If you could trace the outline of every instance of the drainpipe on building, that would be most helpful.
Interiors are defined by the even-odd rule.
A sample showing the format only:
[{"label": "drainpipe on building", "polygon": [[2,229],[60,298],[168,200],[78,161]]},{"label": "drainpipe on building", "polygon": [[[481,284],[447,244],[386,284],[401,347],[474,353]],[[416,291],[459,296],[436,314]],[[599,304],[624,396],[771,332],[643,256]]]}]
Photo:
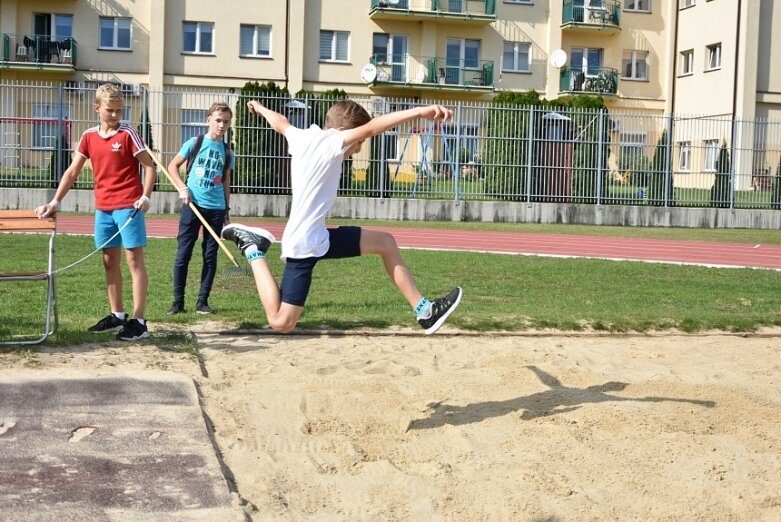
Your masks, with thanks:
[{"label": "drainpipe on building", "polygon": [[737,97],[739,61],[739,49],[741,29],[742,0],[738,0],[737,5],[737,20],[735,46],[734,54],[735,53],[733,81],[733,93],[731,131],[731,157],[730,174],[731,178],[730,189],[730,207],[733,213],[735,212],[734,203],[735,191],[737,179],[736,172],[737,161],[735,156],[737,136],[737,127],[736,123],[737,115],[737,105],[738,101]]},{"label": "drainpipe on building", "polygon": [[284,69],[284,77],[285,87],[288,88],[289,76],[289,55],[290,33],[290,0],[286,0],[286,13],[285,46]]}]

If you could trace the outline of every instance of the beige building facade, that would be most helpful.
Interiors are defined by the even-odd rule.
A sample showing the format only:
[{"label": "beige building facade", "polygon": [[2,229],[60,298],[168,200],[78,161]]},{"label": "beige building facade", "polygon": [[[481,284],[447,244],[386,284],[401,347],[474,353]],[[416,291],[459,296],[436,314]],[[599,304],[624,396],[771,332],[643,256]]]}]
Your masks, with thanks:
[{"label": "beige building facade", "polygon": [[205,0],[119,0],[110,3],[87,0],[0,0],[0,31],[3,41],[0,75],[9,80],[94,82],[113,81],[127,85],[128,93],[140,86],[153,90],[178,87],[239,90],[247,81],[273,82],[294,92],[342,89],[352,95],[373,95],[441,101],[463,100],[488,101],[499,92],[535,90],[547,99],[585,94],[602,94],[609,108],[667,113],[716,114],[781,119],[781,36],[770,29],[781,25],[781,0],[476,0],[233,0],[220,4]]}]

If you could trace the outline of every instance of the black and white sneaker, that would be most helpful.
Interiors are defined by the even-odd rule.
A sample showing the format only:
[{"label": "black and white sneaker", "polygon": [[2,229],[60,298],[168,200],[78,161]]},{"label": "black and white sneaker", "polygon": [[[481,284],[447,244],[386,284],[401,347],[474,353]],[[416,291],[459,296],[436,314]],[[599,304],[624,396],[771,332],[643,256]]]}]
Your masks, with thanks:
[{"label": "black and white sneaker", "polygon": [[436,332],[444,323],[449,316],[456,308],[459,304],[463,293],[461,288],[457,287],[448,294],[432,302],[431,309],[431,315],[427,318],[419,318],[418,322],[424,329],[426,335],[430,335]]},{"label": "black and white sneaker", "polygon": [[249,227],[245,225],[237,224],[229,224],[222,229],[222,238],[236,243],[241,252],[246,255],[246,250],[253,245],[261,252],[265,255],[272,243],[275,243],[275,237],[268,231],[262,228]]},{"label": "black and white sneaker", "polygon": [[130,319],[123,329],[118,333],[117,337],[119,340],[132,341],[149,337],[148,329],[146,324],[142,324],[136,319]]},{"label": "black and white sneaker", "polygon": [[120,319],[112,313],[97,322],[97,323],[88,329],[89,332],[98,333],[109,331],[117,331],[123,328],[126,324],[126,320]]},{"label": "black and white sneaker", "polygon": [[210,314],[214,312],[214,309],[209,306],[206,302],[198,302],[196,305],[196,312],[197,314],[206,315]]},{"label": "black and white sneaker", "polygon": [[182,301],[174,301],[172,305],[169,309],[167,313],[169,315],[174,315],[185,312],[184,311],[184,305]]}]

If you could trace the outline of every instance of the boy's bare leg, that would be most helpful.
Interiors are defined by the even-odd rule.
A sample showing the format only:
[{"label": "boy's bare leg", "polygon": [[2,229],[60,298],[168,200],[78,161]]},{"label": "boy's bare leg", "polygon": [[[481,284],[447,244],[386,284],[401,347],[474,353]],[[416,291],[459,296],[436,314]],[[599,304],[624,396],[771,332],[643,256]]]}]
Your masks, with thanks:
[{"label": "boy's bare leg", "polygon": [[294,329],[304,308],[286,303],[282,303],[279,287],[269,268],[265,258],[258,258],[250,262],[258,294],[266,314],[270,326],[281,333],[288,333]]},{"label": "boy's bare leg", "polygon": [[145,311],[145,302],[148,290],[148,276],[145,265],[144,249],[143,246],[126,250],[126,260],[131,273],[133,300],[133,306],[134,306],[132,318],[143,319]]},{"label": "boy's bare leg", "polygon": [[393,236],[390,233],[361,229],[360,250],[362,254],[379,254],[382,258],[387,273],[413,308],[420,302],[423,297],[419,290],[409,269],[404,260]]},{"label": "boy's bare leg", "polygon": [[103,256],[102,256],[106,279],[108,298],[111,312],[123,312],[124,308],[122,294],[122,278],[120,262],[120,247],[103,249]]}]

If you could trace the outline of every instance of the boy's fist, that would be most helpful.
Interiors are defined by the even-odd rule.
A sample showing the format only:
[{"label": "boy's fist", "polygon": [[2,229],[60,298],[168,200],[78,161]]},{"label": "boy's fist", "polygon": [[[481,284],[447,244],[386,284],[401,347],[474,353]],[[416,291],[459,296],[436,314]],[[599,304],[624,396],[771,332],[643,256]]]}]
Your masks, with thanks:
[{"label": "boy's fist", "polygon": [[40,206],[35,209],[35,212],[39,219],[42,219],[50,216],[56,213],[60,206],[60,202],[54,198],[50,203]]}]

